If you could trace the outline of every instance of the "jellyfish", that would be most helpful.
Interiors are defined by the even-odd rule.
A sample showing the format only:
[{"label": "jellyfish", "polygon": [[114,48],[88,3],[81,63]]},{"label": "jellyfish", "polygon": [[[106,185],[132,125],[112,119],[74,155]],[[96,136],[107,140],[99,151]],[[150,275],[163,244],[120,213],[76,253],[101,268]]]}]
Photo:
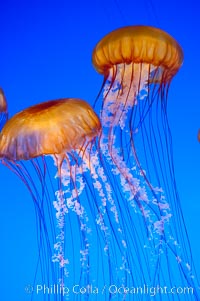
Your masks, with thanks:
[{"label": "jellyfish", "polygon": [[199,129],[197,136],[198,141],[200,142],[200,131]]},{"label": "jellyfish", "polygon": [[4,94],[3,90],[0,87],[0,131],[1,129],[6,121],[7,121],[8,117],[7,102],[5,97]]},{"label": "jellyfish", "polygon": [[[50,293],[41,295],[42,300],[79,300],[88,299],[88,293],[94,294],[98,292],[94,282],[104,274],[110,272],[110,253],[102,251],[101,246],[109,250],[107,228],[109,222],[106,218],[105,210],[106,202],[110,203],[109,208],[114,207],[111,196],[108,181],[101,165],[95,140],[101,130],[101,125],[97,116],[89,104],[79,99],[60,99],[46,102],[30,107],[18,113],[8,120],[0,134],[0,153],[1,163],[5,165],[21,179],[31,194],[35,208],[37,220],[38,260],[38,265],[33,286],[37,286],[39,279]],[[79,289],[86,290],[83,296]],[[39,298],[33,294],[32,298]],[[93,289],[89,287],[93,283]]]},{"label": "jellyfish", "polygon": [[[176,185],[172,153],[172,142],[167,115],[167,100],[168,90],[172,79],[179,69],[183,60],[183,52],[178,43],[166,33],[156,28],[141,26],[131,26],[114,31],[100,41],[93,52],[93,64],[97,71],[105,76],[103,84],[94,106],[97,115],[89,104],[79,99],[63,99],[42,103],[24,110],[7,121],[0,134],[0,154],[1,162],[15,173],[27,187],[32,197],[37,217],[38,263],[33,287],[37,286],[38,280],[45,284],[50,293],[41,295],[41,300],[92,300],[153,300],[181,300],[184,293],[184,300],[198,300],[196,276]],[[32,300],[39,298],[33,292]]]},{"label": "jellyfish", "polygon": [[[171,82],[183,63],[183,52],[177,41],[167,33],[160,29],[148,26],[128,26],[115,30],[108,34],[99,41],[94,49],[92,56],[92,60],[95,70],[104,76],[103,84],[96,100],[94,106],[100,116],[102,127],[99,143],[102,161],[114,198],[120,227],[116,227],[113,222],[112,232],[117,236],[120,228],[122,256],[125,264],[119,268],[125,273],[121,282],[124,287],[132,285],[143,287],[144,284],[159,288],[155,300],[182,300],[177,291],[171,294],[170,287],[187,286],[192,287],[192,293],[184,294],[184,300],[199,300],[199,287],[189,241],[182,211],[176,183],[173,159],[172,138],[168,120],[167,105],[168,93]],[[144,295],[144,289],[142,294],[133,295],[138,300],[152,300],[151,293]],[[132,300],[129,293],[124,292],[124,300]],[[164,294],[162,290],[164,286],[168,287],[168,293]]]}]

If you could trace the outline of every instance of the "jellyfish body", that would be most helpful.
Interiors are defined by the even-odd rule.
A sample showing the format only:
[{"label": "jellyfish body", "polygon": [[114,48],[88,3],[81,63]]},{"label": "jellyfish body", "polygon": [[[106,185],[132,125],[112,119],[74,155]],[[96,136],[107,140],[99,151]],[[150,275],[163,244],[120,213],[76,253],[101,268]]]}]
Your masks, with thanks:
[{"label": "jellyfish body", "polygon": [[7,120],[8,119],[8,115],[7,102],[3,91],[0,87],[0,131]]},{"label": "jellyfish body", "polygon": [[[159,29],[146,26],[130,26],[113,31],[102,39],[96,46],[93,52],[92,61],[97,72],[104,75],[102,90],[103,103],[99,102],[100,92],[95,105],[99,112],[102,125],[102,131],[99,143],[103,158],[109,177],[112,190],[115,195],[115,201],[123,239],[125,264],[124,271],[125,287],[129,282],[140,286],[144,283],[154,286],[188,285],[194,288],[194,294],[183,295],[188,300],[199,300],[198,285],[193,283],[195,271],[191,257],[191,252],[176,186],[172,154],[172,140],[167,115],[167,96],[170,83],[182,64],[183,54],[181,47],[171,36]],[[137,300],[151,300],[151,296],[140,296]],[[172,296],[166,294],[165,300],[171,300]],[[176,293],[173,300],[179,300],[180,296]],[[158,294],[159,301],[163,298],[162,294]],[[113,227],[113,232],[117,233],[117,228]]]},{"label": "jellyfish body", "polygon": [[44,155],[61,155],[81,147],[95,137],[100,129],[100,124],[97,117],[87,103],[79,100],[80,99],[61,99],[58,100],[46,102],[33,106],[22,111],[17,114],[6,123],[0,135],[0,157],[6,158],[10,160],[27,160]]},{"label": "jellyfish body", "polygon": [[[103,202],[112,202],[109,198],[109,185],[100,164],[100,160],[95,143],[95,137],[101,132],[101,125],[97,116],[87,103],[78,99],[62,99],[44,103],[31,107],[20,112],[7,121],[0,135],[0,152],[1,162],[12,170],[21,179],[28,189],[33,199],[37,218],[39,257],[43,284],[50,285],[58,285],[59,289],[51,294],[42,295],[42,300],[64,300],[68,298],[72,300],[87,299],[89,292],[85,292],[83,297],[79,291],[82,286],[90,290],[89,285],[93,284],[94,291],[97,277],[102,278],[101,274],[110,272],[109,256],[101,249],[101,245],[106,246],[107,242],[107,231],[104,225],[104,216],[105,206]],[[35,285],[39,279],[35,277]],[[64,289],[66,285],[70,291]],[[96,275],[99,270],[100,275]]]}]

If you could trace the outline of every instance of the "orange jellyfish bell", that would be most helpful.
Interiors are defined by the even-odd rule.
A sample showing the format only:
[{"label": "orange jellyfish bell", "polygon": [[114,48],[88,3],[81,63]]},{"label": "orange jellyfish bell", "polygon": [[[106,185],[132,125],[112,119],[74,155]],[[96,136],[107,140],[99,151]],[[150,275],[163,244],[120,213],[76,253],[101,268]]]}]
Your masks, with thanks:
[{"label": "orange jellyfish bell", "polygon": [[1,87],[0,89],[0,129],[2,128],[4,124],[7,120],[8,118],[8,113],[7,102],[3,91]]},{"label": "orange jellyfish bell", "polygon": [[98,72],[107,76],[109,69],[118,64],[143,63],[150,64],[156,67],[161,67],[163,70],[163,78],[167,83],[175,75],[182,64],[183,60],[183,52],[180,46],[175,39],[165,32],[163,30],[149,26],[128,26],[113,31],[105,36],[96,46],[93,52],[92,61],[95,68]]},{"label": "orange jellyfish bell", "polygon": [[199,129],[197,137],[199,142],[200,142],[200,129]]},{"label": "orange jellyfish bell", "polygon": [[0,90],[0,113],[6,113],[7,111],[7,102],[3,91],[1,87]]},{"label": "orange jellyfish bell", "polygon": [[12,160],[27,160],[41,155],[56,154],[61,154],[81,147],[86,142],[92,140],[98,133],[101,127],[97,116],[89,104],[82,100],[69,98],[45,102],[28,108],[20,112],[11,118],[5,125],[0,134],[0,156]]},{"label": "orange jellyfish bell", "polygon": [[93,52],[92,59],[93,64],[97,72],[104,75],[104,81],[103,85],[104,95],[103,113],[101,117],[102,125],[114,126],[120,124],[122,129],[124,126],[124,122],[127,117],[127,110],[138,104],[138,99],[148,98],[149,102],[153,102],[156,96],[167,94],[170,82],[181,66],[183,61],[183,53],[182,49],[176,40],[167,33],[160,29],[148,26],[128,26],[115,30],[108,34],[98,42]]}]

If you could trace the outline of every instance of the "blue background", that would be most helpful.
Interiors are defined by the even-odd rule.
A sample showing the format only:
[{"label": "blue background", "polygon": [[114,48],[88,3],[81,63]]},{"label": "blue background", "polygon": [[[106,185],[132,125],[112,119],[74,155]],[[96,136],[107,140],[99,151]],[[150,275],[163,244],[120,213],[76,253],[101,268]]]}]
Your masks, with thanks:
[{"label": "blue background", "polygon": [[[155,0],[127,1],[102,0],[84,1],[12,1],[8,1],[0,3],[0,86],[4,89],[8,103],[10,116],[24,108],[42,101],[64,97],[79,97],[86,100],[92,104],[100,88],[103,78],[97,74],[92,66],[91,59],[92,50],[97,42],[107,33],[121,26],[141,24],[159,27],[166,31],[178,40],[183,48],[185,57],[183,66],[172,82],[169,93],[169,103],[168,112],[173,138],[175,170],[184,216],[190,239],[197,270],[199,276],[200,268],[199,254],[200,250],[200,220],[199,216],[200,208],[200,146],[197,140],[197,132],[200,125],[200,117],[199,75],[200,65],[199,54],[200,40],[199,36],[200,22],[200,8],[197,0],[185,1],[177,1],[171,0],[165,1]],[[35,214],[31,198],[20,180],[5,167],[0,165],[0,225],[1,241],[0,256],[1,260],[0,269],[0,298],[5,301],[16,300],[25,301],[31,299],[24,291],[25,286],[32,282],[34,275],[37,257],[37,246],[35,228]]]}]

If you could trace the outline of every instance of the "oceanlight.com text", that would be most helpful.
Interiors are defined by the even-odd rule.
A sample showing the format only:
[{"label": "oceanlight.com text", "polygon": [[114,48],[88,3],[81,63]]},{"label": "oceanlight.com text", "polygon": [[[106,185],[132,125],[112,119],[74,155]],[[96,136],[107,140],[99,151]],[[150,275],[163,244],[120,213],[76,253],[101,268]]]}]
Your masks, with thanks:
[{"label": "oceanlight.com text", "polygon": [[48,285],[44,284],[38,284],[34,287],[28,284],[25,288],[26,293],[33,293],[37,295],[62,295],[64,296],[72,294],[75,295],[83,295],[88,294],[95,295],[99,294],[104,295],[102,294],[121,295],[149,295],[153,297],[157,295],[193,295],[194,291],[193,287],[189,287],[175,286],[171,287],[165,286],[158,286],[160,285],[154,286],[145,285],[139,286],[132,286],[128,287],[123,285],[120,286],[115,284],[109,285],[96,286],[92,284],[86,286],[82,286],[78,284],[71,286],[66,286],[59,284]]}]

